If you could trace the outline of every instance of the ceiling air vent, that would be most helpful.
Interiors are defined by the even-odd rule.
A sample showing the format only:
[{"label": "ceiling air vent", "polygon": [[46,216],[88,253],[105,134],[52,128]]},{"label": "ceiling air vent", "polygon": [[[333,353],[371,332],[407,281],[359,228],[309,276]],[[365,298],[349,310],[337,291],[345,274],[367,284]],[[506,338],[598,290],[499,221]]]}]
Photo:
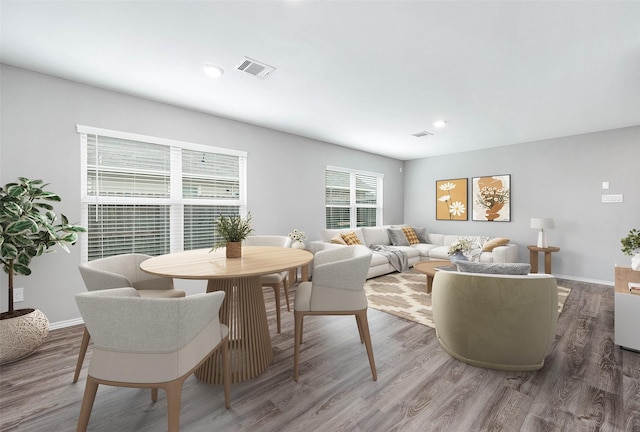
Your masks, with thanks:
[{"label": "ceiling air vent", "polygon": [[420,132],[412,134],[412,136],[419,138],[421,137],[430,136],[434,134],[432,133],[427,131],[424,131]]},{"label": "ceiling air vent", "polygon": [[272,72],[276,69],[276,68],[247,57],[244,57],[234,69],[250,74],[259,78],[264,79]]}]

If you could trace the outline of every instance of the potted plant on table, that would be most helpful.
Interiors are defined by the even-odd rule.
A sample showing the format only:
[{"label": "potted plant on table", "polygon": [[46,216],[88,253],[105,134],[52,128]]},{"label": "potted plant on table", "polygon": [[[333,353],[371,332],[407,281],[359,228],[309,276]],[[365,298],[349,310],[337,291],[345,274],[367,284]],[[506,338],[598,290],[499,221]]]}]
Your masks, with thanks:
[{"label": "potted plant on table", "polygon": [[252,216],[248,212],[246,219],[238,215],[220,215],[216,223],[215,232],[223,239],[216,243],[212,249],[214,250],[220,247],[226,247],[226,254],[227,258],[239,258],[242,254],[242,241],[248,237],[253,231],[251,226]]},{"label": "potted plant on table", "polygon": [[622,249],[623,254],[631,256],[631,266],[633,270],[640,271],[640,230],[636,229],[631,229],[627,236],[621,239]]},{"label": "potted plant on table", "polygon": [[58,195],[44,189],[47,185],[41,180],[35,180],[21,177],[15,182],[9,183],[0,188],[0,262],[8,276],[8,311],[0,314],[0,365],[31,355],[48,334],[48,320],[42,312],[36,309],[14,309],[14,275],[31,275],[30,263],[32,259],[49,251],[53,246],[58,245],[69,253],[67,243],[73,244],[77,241],[78,233],[87,231],[82,227],[70,224],[65,216],[61,214],[59,220],[50,202],[62,201]]}]

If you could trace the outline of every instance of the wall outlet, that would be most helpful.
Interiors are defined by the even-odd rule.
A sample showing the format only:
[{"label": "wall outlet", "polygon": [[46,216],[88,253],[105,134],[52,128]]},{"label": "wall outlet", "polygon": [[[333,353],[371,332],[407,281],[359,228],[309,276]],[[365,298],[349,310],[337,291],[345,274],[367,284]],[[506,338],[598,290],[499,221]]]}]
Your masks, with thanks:
[{"label": "wall outlet", "polygon": [[21,286],[20,288],[14,288],[13,291],[13,299],[14,303],[21,302],[25,301],[24,300],[24,290]]}]

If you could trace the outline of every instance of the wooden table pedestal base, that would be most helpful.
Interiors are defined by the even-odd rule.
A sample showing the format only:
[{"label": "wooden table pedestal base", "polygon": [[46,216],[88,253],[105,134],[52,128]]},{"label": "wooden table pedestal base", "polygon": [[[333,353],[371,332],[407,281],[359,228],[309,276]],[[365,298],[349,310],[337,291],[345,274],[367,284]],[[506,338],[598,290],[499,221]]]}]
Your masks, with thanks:
[{"label": "wooden table pedestal base", "polygon": [[[229,347],[231,378],[231,383],[239,383],[252,378],[264,372],[273,360],[273,355],[262,287],[259,277],[247,277],[231,279],[212,279],[208,281],[207,292],[217,291],[221,290],[225,292],[225,298],[220,309],[220,321],[229,326]],[[195,373],[195,376],[205,382],[215,384],[223,384],[222,375],[221,351],[217,350]]]}]

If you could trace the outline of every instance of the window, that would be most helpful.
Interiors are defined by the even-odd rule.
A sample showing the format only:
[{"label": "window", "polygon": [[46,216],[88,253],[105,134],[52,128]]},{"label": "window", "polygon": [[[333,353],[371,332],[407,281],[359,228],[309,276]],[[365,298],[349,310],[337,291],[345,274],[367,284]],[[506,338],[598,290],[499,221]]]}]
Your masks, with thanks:
[{"label": "window", "polygon": [[140,253],[155,255],[185,250],[210,247],[219,240],[214,235],[215,221],[220,214],[246,214],[246,153],[237,151],[81,126],[77,127],[81,137],[82,159],[82,174],[83,226],[88,227],[88,235],[81,236],[84,261],[125,253]]},{"label": "window", "polygon": [[381,174],[350,170],[342,168],[327,167],[325,178],[326,228],[350,228],[382,225],[382,205],[383,175]]}]

